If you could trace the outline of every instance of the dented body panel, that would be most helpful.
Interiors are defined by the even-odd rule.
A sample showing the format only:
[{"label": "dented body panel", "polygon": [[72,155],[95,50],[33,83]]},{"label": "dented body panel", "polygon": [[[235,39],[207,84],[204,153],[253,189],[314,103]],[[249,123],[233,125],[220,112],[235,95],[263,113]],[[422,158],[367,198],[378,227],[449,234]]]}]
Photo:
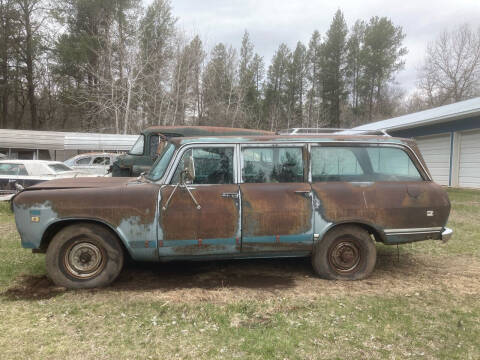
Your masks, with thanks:
[{"label": "dented body panel", "polygon": [[[45,251],[51,238],[62,225],[80,221],[89,221],[103,224],[116,234],[133,259],[151,261],[179,259],[292,256],[303,256],[311,253],[316,241],[320,241],[329,230],[340,224],[356,224],[367,229],[376,240],[388,244],[398,244],[429,239],[442,239],[450,210],[450,203],[445,190],[433,182],[423,159],[413,141],[382,136],[315,135],[293,136],[240,136],[236,135],[170,139],[176,149],[162,178],[155,182],[141,178],[81,178],[49,181],[29,188],[13,197],[13,208],[23,247]],[[312,177],[312,149],[314,147],[385,147],[399,149],[406,154],[419,174],[417,180],[345,181],[321,181]],[[244,146],[256,147],[283,146],[302,147],[304,182],[245,183],[242,173]],[[234,148],[233,164],[233,181],[229,183],[207,184],[184,184],[175,190],[173,175],[187,149],[201,145]],[[372,171],[372,166],[359,159],[360,165]]]}]

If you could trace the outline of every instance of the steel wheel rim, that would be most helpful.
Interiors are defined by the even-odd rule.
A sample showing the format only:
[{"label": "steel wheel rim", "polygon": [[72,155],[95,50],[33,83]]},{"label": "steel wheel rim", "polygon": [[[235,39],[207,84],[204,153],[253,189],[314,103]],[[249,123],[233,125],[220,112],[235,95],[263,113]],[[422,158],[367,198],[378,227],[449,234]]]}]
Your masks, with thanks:
[{"label": "steel wheel rim", "polygon": [[360,249],[356,243],[356,241],[352,239],[340,239],[336,243],[331,246],[328,253],[328,260],[333,269],[338,273],[351,273],[355,271],[360,263],[361,259],[361,254]]},{"label": "steel wheel rim", "polygon": [[77,241],[67,248],[63,259],[65,267],[69,274],[80,279],[88,279],[97,276],[103,269],[105,265],[105,255],[103,249],[91,242],[87,241]]}]

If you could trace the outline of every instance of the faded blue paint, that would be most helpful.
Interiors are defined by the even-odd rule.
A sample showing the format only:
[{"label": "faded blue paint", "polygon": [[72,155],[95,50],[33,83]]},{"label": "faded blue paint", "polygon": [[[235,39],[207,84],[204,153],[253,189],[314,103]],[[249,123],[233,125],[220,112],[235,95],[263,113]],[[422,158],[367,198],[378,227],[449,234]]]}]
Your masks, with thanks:
[{"label": "faded blue paint", "polygon": [[333,226],[333,223],[325,219],[324,214],[324,210],[322,202],[313,189],[312,190],[312,204],[313,208],[312,215],[313,218],[312,221],[314,228],[313,234],[319,234],[319,239],[316,241],[321,241],[321,240],[329,228]]},{"label": "faded blue paint", "polygon": [[[18,207],[14,203],[15,222],[21,238],[21,244],[23,248],[34,249],[40,248],[42,237],[47,228],[59,217],[56,212],[52,210],[51,203],[47,201],[41,204],[38,204],[31,208]],[[39,222],[33,222],[31,219],[33,215],[39,218]]]},{"label": "faded blue paint", "polygon": [[278,241],[276,235],[268,236],[264,236],[244,237],[242,241],[246,244],[249,243],[304,243],[311,244],[313,240],[313,234],[309,233],[304,234],[284,235],[278,235]]},{"label": "faded blue paint", "polygon": [[142,224],[140,216],[133,216],[122,220],[122,221],[116,229],[116,232],[124,239],[124,243],[128,250],[134,260],[153,261],[158,260],[157,249],[157,225],[155,219],[153,223],[147,224]]}]

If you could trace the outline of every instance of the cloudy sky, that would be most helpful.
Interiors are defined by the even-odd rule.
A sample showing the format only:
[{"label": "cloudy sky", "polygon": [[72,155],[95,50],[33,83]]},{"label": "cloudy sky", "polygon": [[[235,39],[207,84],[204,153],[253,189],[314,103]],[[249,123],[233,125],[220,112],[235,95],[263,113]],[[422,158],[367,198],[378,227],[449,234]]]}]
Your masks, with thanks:
[{"label": "cloudy sky", "polygon": [[258,53],[264,57],[265,63],[269,64],[273,54],[281,42],[285,42],[292,49],[298,40],[307,45],[313,30],[318,29],[322,35],[326,33],[336,9],[341,9],[350,28],[358,18],[366,20],[375,15],[388,17],[397,25],[402,26],[406,34],[405,45],[410,53],[406,56],[406,68],[397,77],[397,81],[405,90],[410,91],[414,88],[417,70],[422,61],[427,43],[433,40],[443,29],[451,29],[463,23],[468,23],[475,27],[480,26],[480,0],[348,0],[330,1],[308,0],[171,0],[175,16],[179,18],[179,26],[188,34],[200,34],[208,49],[218,42],[224,42],[239,48],[243,31],[247,29]]}]

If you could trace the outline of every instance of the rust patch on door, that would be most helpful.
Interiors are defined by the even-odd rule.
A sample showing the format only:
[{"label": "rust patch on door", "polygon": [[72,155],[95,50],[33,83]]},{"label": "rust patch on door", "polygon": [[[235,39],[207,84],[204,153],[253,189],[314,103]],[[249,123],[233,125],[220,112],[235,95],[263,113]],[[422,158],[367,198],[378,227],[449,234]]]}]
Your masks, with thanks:
[{"label": "rust patch on door", "polygon": [[299,183],[267,183],[263,184],[241,184],[242,198],[242,206],[243,216],[242,221],[243,227],[242,231],[244,237],[261,236],[286,235],[302,234],[308,232],[312,227],[312,210],[311,199],[307,193],[298,193],[295,191],[302,191],[309,192],[311,189],[309,184]]},{"label": "rust patch on door", "polygon": [[188,192],[183,188],[179,188],[173,196],[167,209],[162,211],[162,209],[173,190],[173,186],[164,187],[161,192],[160,217],[160,222],[165,240],[207,239],[218,238],[236,238],[239,231],[239,207],[238,200],[230,197],[222,197],[223,193],[238,193],[238,185],[192,185],[190,189],[201,207],[200,211],[196,208]]}]

